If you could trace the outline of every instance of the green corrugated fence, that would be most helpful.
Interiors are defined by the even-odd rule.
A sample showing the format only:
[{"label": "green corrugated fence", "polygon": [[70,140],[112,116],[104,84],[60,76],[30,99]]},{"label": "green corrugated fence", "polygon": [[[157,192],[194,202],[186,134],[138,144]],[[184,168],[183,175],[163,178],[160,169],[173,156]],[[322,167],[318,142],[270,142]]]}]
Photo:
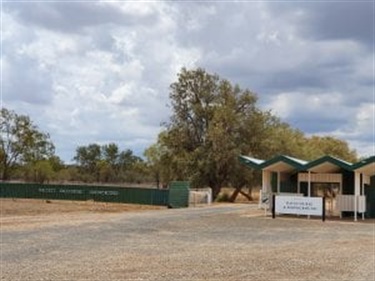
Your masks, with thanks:
[{"label": "green corrugated fence", "polygon": [[28,183],[18,183],[0,182],[0,198],[25,198],[44,199],[67,200],[79,200],[83,201],[90,200],[105,202],[142,204],[151,205],[167,206],[175,208],[182,207],[187,207],[183,198],[188,197],[189,192],[188,183],[184,183],[188,188],[181,188],[181,184],[176,184],[172,182],[169,189],[143,188],[129,187],[107,186],[71,185],[38,184]]}]

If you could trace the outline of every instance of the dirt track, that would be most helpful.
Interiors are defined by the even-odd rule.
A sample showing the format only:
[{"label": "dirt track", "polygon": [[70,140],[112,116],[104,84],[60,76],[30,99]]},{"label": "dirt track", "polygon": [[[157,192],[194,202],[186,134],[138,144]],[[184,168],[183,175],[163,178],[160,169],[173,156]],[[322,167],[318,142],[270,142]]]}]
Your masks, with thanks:
[{"label": "dirt track", "polygon": [[17,226],[3,224],[1,228],[1,280],[367,280],[375,280],[375,225],[370,223],[309,220],[301,218],[278,218],[274,220],[257,210],[255,205],[243,205],[223,205],[192,209],[178,209],[104,214],[84,213],[44,216],[32,216],[33,220],[42,220],[38,223],[21,223]]}]

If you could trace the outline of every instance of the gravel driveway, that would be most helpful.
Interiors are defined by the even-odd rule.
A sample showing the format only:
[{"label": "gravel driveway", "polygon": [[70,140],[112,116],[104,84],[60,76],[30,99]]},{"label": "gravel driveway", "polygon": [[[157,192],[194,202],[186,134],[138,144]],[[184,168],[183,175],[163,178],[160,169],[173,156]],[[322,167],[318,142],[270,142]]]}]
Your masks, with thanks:
[{"label": "gravel driveway", "polygon": [[373,223],[309,220],[301,218],[279,217],[275,219],[265,217],[254,205],[238,204],[197,208],[148,211],[136,213],[104,214],[76,214],[74,218],[70,216],[51,216],[49,221],[44,220],[39,224],[10,227],[3,225],[1,229],[1,280],[352,280],[375,280],[375,227]]}]

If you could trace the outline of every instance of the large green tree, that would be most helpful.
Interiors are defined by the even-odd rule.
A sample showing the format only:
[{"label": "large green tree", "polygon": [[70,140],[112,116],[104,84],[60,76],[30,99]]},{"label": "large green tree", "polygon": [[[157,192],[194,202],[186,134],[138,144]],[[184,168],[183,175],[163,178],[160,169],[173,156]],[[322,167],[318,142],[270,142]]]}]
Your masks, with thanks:
[{"label": "large green tree", "polygon": [[256,106],[257,98],[256,94],[231,83],[215,74],[211,74],[200,68],[191,70],[183,68],[179,74],[176,82],[170,85],[170,104],[172,111],[172,115],[164,130],[159,136],[157,143],[146,150],[145,155],[157,182],[166,182],[172,180],[190,180],[193,187],[203,187],[208,186],[212,188],[215,199],[223,186],[231,186],[236,189],[230,199],[235,200],[236,196],[241,193],[244,186],[250,187],[260,182],[260,174],[246,170],[238,161],[238,155],[244,154],[263,159],[268,159],[276,155],[285,154],[307,160],[311,160],[325,154],[330,154],[349,161],[356,158],[356,153],[350,149],[346,142],[330,137],[307,137],[299,130],[282,121],[270,111],[263,111]]},{"label": "large green tree", "polygon": [[3,108],[2,108],[0,112],[0,164],[1,178],[5,180],[9,179],[11,173],[16,165],[20,165],[31,164],[36,165],[40,161],[46,160],[54,155],[54,146],[48,133],[41,132],[37,126],[33,124],[33,123],[29,117],[25,115],[20,115],[13,111]]},{"label": "large green tree", "polygon": [[190,70],[182,69],[178,76],[178,81],[171,85],[170,97],[172,110],[172,116],[162,137],[159,137],[159,146],[166,148],[165,154],[169,155],[169,169],[172,169],[174,179],[189,179],[193,186],[211,186],[214,198],[218,195],[222,186],[231,182],[231,176],[239,167],[237,163],[237,156],[242,153],[248,153],[252,150],[257,152],[264,135],[267,131],[264,127],[275,122],[270,114],[260,111],[256,106],[257,96],[252,92],[246,89],[242,89],[217,75],[208,73],[202,69]]}]

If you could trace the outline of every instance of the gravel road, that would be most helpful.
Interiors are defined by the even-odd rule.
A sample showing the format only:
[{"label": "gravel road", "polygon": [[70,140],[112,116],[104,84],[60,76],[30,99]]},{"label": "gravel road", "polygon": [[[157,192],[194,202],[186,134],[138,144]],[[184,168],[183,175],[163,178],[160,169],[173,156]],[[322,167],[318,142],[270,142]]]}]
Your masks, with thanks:
[{"label": "gravel road", "polygon": [[375,227],[373,223],[309,220],[302,218],[279,217],[275,219],[266,216],[253,205],[242,204],[183,209],[170,209],[113,214],[77,214],[73,216],[52,216],[33,224],[21,224],[16,227],[4,224],[1,228],[1,280],[351,280],[375,280]]}]

